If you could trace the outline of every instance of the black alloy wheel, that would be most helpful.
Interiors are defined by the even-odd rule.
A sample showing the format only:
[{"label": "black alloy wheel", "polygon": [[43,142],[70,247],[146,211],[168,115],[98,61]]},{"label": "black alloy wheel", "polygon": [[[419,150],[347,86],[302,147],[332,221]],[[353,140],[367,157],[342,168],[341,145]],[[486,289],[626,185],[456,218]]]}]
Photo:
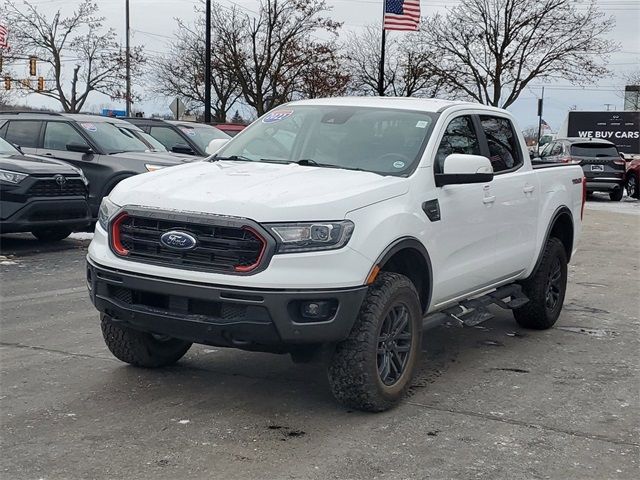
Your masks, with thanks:
[{"label": "black alloy wheel", "polygon": [[404,304],[397,304],[390,309],[382,324],[378,338],[377,361],[378,372],[380,379],[384,385],[389,386],[393,385],[398,382],[405,370],[411,349],[412,337],[411,324],[409,316],[409,311]]}]

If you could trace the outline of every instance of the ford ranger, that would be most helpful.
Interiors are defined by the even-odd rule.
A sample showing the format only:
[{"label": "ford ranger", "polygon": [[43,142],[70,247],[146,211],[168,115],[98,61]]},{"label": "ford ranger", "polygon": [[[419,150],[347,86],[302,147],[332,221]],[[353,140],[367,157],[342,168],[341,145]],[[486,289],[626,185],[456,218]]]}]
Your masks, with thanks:
[{"label": "ford ranger", "polygon": [[562,308],[567,280],[567,266],[579,239],[586,188],[581,167],[569,164],[532,166],[522,134],[508,111],[471,103],[405,98],[333,98],[291,102],[267,113],[205,160],[137,176],[122,181],[102,203],[95,234],[88,253],[87,280],[92,301],[101,314],[102,333],[109,349],[119,360],[141,367],[160,367],[176,363],[194,343],[293,355],[294,361],[325,360],[332,393],[343,405],[367,411],[382,411],[396,404],[409,386],[420,357],[422,330],[448,321],[472,326],[491,317],[490,303],[512,310],[518,325],[536,330],[553,327]]}]

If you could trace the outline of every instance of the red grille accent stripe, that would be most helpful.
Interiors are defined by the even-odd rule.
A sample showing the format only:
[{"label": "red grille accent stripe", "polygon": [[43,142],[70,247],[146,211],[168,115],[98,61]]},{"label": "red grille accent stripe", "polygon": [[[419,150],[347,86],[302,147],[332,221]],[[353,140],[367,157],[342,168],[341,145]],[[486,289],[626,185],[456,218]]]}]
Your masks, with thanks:
[{"label": "red grille accent stripe", "polygon": [[263,236],[254,229],[248,226],[244,226],[243,229],[248,231],[255,235],[257,239],[261,242],[261,249],[257,259],[254,263],[248,266],[235,266],[234,269],[237,272],[247,273],[253,270],[258,267],[261,263],[263,258],[266,251],[267,243]]},{"label": "red grille accent stripe", "polygon": [[122,212],[115,218],[113,220],[111,224],[111,245],[113,249],[118,255],[125,256],[129,255],[129,251],[122,245],[120,237],[120,225],[124,220],[128,218],[127,212]]}]

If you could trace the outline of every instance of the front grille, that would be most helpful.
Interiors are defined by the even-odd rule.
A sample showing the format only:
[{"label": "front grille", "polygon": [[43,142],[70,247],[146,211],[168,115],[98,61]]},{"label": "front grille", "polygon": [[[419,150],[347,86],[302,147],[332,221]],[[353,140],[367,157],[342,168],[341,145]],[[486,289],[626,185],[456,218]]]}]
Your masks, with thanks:
[{"label": "front grille", "polygon": [[[241,226],[232,226],[205,222],[195,223],[153,218],[128,213],[117,225],[111,233],[118,236],[119,244],[127,251],[126,258],[133,260],[176,267],[225,273],[246,273],[257,268],[263,256],[267,243],[254,229]],[[170,248],[161,243],[160,239],[163,234],[173,230],[188,233],[196,239],[197,245],[190,250],[178,250]],[[112,245],[117,244],[112,237]],[[118,254],[118,249],[114,250]]]},{"label": "front grille", "polygon": [[27,193],[32,196],[39,197],[77,196],[87,197],[87,189],[85,183],[79,179],[67,178],[65,183],[61,185],[54,179],[45,179],[37,180],[29,189]]}]

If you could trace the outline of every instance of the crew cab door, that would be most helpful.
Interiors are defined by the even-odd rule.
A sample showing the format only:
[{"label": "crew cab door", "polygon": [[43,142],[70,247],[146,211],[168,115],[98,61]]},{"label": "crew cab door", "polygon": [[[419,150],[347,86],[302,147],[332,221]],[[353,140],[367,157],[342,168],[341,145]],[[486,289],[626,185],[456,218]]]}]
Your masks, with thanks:
[{"label": "crew cab door", "polygon": [[[432,259],[433,269],[437,274],[437,281],[434,282],[433,303],[438,304],[466,294],[493,282],[491,268],[494,261],[495,239],[492,204],[487,202],[489,182],[469,184],[447,185],[435,189],[440,212],[440,219],[431,223],[432,228],[425,232],[425,242],[433,245]],[[434,173],[442,173],[445,157],[455,153],[481,155],[481,146],[477,130],[477,124],[470,115],[461,115],[450,120],[442,137],[434,161]]]},{"label": "crew cab door", "polygon": [[538,218],[538,208],[540,196],[540,187],[537,175],[525,162],[525,153],[514,126],[509,118],[496,115],[481,115],[477,117],[481,128],[480,134],[483,154],[489,158],[493,166],[494,178],[487,188],[491,209],[488,222],[494,234],[493,247],[494,261],[489,270],[497,281],[518,275],[529,266],[536,251],[536,245]]}]

